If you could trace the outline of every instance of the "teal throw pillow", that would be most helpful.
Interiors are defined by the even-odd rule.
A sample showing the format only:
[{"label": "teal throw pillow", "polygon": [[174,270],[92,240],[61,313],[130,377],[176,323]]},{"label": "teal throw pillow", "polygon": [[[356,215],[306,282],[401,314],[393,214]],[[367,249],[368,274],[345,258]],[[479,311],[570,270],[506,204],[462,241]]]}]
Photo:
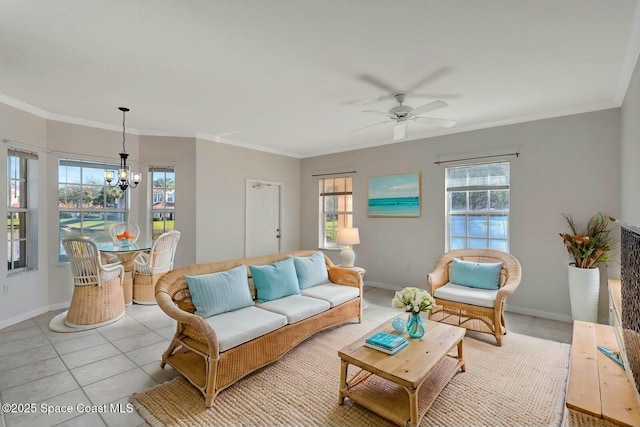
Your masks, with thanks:
[{"label": "teal throw pillow", "polygon": [[300,291],[295,269],[293,258],[286,259],[269,265],[249,266],[253,278],[253,282],[256,288],[258,301],[261,302],[269,301],[287,296],[300,294]]},{"label": "teal throw pillow", "polygon": [[319,251],[308,257],[292,257],[295,267],[300,289],[303,289],[329,282],[327,269],[326,267],[324,254],[320,251]]},{"label": "teal throw pillow", "polygon": [[210,274],[191,276],[185,276],[189,290],[191,294],[192,301],[196,309],[195,314],[205,318],[213,315],[238,309],[253,305],[253,303],[248,285],[246,266],[242,265],[227,271],[218,272]]},{"label": "teal throw pillow", "polygon": [[482,263],[465,261],[454,258],[451,273],[450,282],[457,284],[475,288],[491,290],[498,290],[500,273],[503,263]]}]

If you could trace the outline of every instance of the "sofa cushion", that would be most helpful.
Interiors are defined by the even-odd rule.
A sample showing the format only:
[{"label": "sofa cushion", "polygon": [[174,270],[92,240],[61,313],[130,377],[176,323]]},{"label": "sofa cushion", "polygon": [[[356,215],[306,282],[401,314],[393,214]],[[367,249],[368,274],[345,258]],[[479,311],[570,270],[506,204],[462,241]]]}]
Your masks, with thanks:
[{"label": "sofa cushion", "polygon": [[500,274],[503,264],[502,262],[496,263],[482,263],[465,261],[453,258],[450,282],[460,285],[481,289],[498,290]]},{"label": "sofa cushion", "polygon": [[436,289],[433,297],[445,300],[490,308],[494,307],[494,303],[498,290],[489,290],[470,287],[456,284],[450,282]]},{"label": "sofa cushion", "polygon": [[310,287],[329,282],[327,268],[325,262],[325,255],[320,251],[318,251],[309,257],[290,257],[293,259],[300,289],[304,289]]},{"label": "sofa cushion", "polygon": [[209,274],[190,276],[185,276],[186,281],[190,292],[192,301],[196,309],[195,314],[203,317],[207,317],[229,311],[253,305],[253,303],[248,285],[247,278],[246,266],[242,265],[227,271],[223,271]]},{"label": "sofa cushion", "polygon": [[258,304],[257,307],[286,316],[289,324],[295,323],[330,309],[330,305],[327,301],[319,299],[306,297],[301,295],[293,295]]},{"label": "sofa cushion", "polygon": [[300,292],[293,259],[287,257],[287,259],[268,265],[250,265],[250,270],[257,293],[257,298],[259,302],[269,301],[291,295],[299,294]]},{"label": "sofa cushion", "polygon": [[332,284],[323,284],[301,290],[303,296],[321,299],[329,302],[330,306],[334,307],[359,296],[359,288],[344,285]]},{"label": "sofa cushion", "polygon": [[223,313],[204,319],[215,331],[217,336],[219,347],[219,351],[222,352],[266,334],[286,325],[288,320],[285,316],[252,306],[228,312]]}]

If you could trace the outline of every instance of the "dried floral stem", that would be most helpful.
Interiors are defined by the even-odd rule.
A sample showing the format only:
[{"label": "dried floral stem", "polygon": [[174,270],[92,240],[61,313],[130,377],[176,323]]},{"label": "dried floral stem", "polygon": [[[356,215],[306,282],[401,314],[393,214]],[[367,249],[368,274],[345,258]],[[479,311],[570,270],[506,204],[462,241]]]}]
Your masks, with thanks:
[{"label": "dried floral stem", "polygon": [[614,241],[610,235],[611,230],[608,227],[610,221],[615,221],[615,219],[602,213],[598,213],[591,217],[583,234],[579,233],[573,220],[569,215],[562,213],[563,216],[567,222],[571,233],[559,233],[570,256],[574,261],[576,267],[583,268],[592,268],[596,263],[605,262],[609,259],[609,252]]}]

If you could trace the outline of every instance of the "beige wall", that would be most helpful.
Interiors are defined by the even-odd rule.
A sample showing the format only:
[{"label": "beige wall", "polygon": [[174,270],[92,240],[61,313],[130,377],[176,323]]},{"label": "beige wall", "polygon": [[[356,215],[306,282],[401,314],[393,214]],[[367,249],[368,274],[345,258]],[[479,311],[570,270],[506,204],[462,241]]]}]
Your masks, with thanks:
[{"label": "beige wall", "polygon": [[[445,248],[445,217],[444,166],[435,166],[434,161],[520,151],[520,157],[505,157],[511,164],[511,183],[510,252],[520,260],[523,268],[523,278],[520,288],[508,301],[510,310],[561,320],[570,320],[570,308],[567,281],[567,257],[558,234],[567,228],[560,213],[567,212],[580,223],[599,210],[614,216],[619,215],[620,197],[618,171],[620,167],[619,113],[616,109],[475,131],[312,158],[302,159],[301,186],[301,242],[303,247],[317,247],[318,200],[317,181],[312,174],[354,170],[354,226],[359,227],[361,244],[355,247],[356,264],[367,269],[365,281],[400,289],[408,285],[425,286],[426,277]],[[367,180],[370,176],[420,172],[422,179],[422,216],[418,218],[367,218]],[[606,318],[606,293],[603,293],[601,317]],[[337,259],[337,253],[329,252],[330,257]]]},{"label": "beige wall", "polygon": [[629,225],[640,226],[640,119],[640,62],[637,62],[621,111],[621,189],[622,197],[621,220]]},{"label": "beige wall", "polygon": [[196,168],[197,172],[197,198],[196,227],[198,231],[196,254],[198,263],[245,257],[245,188],[247,179],[255,179],[282,183],[281,237],[281,251],[288,251],[298,249],[300,245],[300,160],[293,158],[257,151],[205,140],[197,140]]},{"label": "beige wall", "polygon": [[[46,145],[46,121],[31,114],[0,104],[0,131],[1,149],[3,160],[0,164],[0,176],[6,177],[6,150],[8,146],[29,151],[37,152],[42,160],[38,162],[38,180],[37,185],[38,193],[44,196],[39,197],[36,209],[37,221],[38,249],[38,270],[8,275],[7,266],[4,262],[0,263],[0,274],[2,278],[0,286],[0,328],[18,322],[46,311],[49,304],[48,271],[47,249],[48,235],[46,227],[49,208],[46,195],[47,191],[46,179],[47,175],[47,153],[43,150]],[[7,259],[7,245],[3,243],[0,247],[0,259]],[[6,203],[0,203],[1,216],[6,219]],[[2,200],[6,200],[6,184],[2,184],[2,190]],[[12,142],[4,143],[5,139]]]},{"label": "beige wall", "polygon": [[[179,267],[195,263],[196,259],[196,169],[195,165],[196,153],[196,147],[195,138],[187,138],[144,136],[140,136],[140,171],[145,172],[149,170],[149,166],[174,166],[176,173],[176,220],[175,227],[181,234],[175,259],[174,266]],[[151,198],[151,186],[150,177],[145,173],[145,182],[137,190],[137,200],[139,206],[149,207]],[[149,208],[139,209],[137,221],[142,227],[147,236],[151,236],[149,219],[151,215]]]}]

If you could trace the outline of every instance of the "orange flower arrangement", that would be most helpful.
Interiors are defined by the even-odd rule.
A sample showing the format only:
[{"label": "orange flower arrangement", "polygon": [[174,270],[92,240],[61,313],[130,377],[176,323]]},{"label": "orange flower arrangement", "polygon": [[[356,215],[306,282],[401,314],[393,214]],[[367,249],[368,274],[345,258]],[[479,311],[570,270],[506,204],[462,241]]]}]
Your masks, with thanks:
[{"label": "orange flower arrangement", "polygon": [[578,233],[574,222],[570,216],[562,213],[569,226],[571,233],[559,233],[569,254],[574,261],[576,267],[581,268],[592,268],[596,263],[605,262],[609,259],[609,252],[614,241],[610,235],[611,230],[608,227],[610,221],[616,222],[615,218],[599,213],[595,214],[588,222],[586,230],[582,233]]}]

